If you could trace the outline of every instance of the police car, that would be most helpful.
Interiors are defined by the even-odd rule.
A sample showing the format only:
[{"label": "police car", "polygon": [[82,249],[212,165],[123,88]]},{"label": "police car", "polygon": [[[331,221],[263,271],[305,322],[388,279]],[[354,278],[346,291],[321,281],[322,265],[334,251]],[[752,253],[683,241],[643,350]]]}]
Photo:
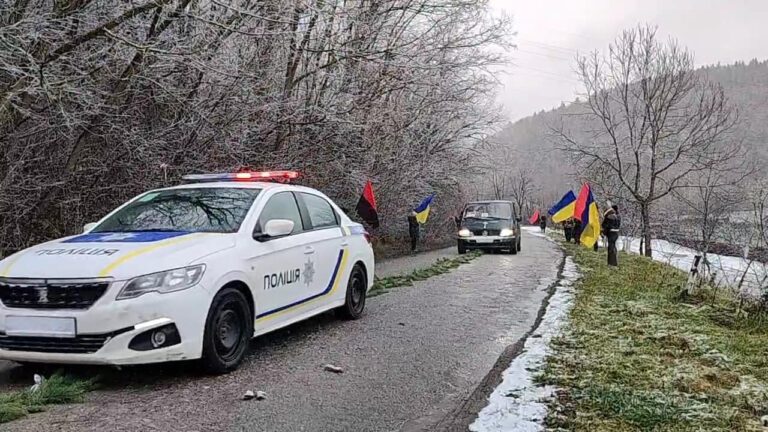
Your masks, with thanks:
[{"label": "police car", "polygon": [[84,233],[31,247],[0,261],[0,359],[34,363],[70,363],[123,365],[197,359],[212,373],[225,373],[237,367],[246,353],[249,339],[332,309],[346,319],[360,318],[374,276],[374,258],[367,231],[349,219],[328,197],[313,189],[287,183],[299,174],[288,171],[191,175],[185,185],[150,191],[132,199],[96,223],[85,225]]}]

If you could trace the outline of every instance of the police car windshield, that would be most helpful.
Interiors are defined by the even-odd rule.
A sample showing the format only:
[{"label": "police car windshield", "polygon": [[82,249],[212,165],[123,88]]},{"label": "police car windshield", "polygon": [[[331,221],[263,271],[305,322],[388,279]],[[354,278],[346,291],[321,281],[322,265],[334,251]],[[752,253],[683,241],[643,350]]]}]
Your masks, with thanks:
[{"label": "police car windshield", "polygon": [[90,232],[135,232],[158,231],[200,232],[231,233],[237,231],[260,190],[248,188],[189,188],[150,192],[138,198],[103,222]]},{"label": "police car windshield", "polygon": [[477,203],[467,205],[464,214],[464,219],[502,219],[506,220],[512,218],[512,210],[510,205],[506,203]]}]

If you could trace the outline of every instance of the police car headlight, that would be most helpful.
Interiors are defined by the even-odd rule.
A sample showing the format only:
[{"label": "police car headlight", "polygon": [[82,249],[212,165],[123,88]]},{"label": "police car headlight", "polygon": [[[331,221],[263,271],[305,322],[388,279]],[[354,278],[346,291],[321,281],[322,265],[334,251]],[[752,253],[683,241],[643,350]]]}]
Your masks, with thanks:
[{"label": "police car headlight", "polygon": [[499,235],[502,237],[509,237],[514,235],[514,231],[513,229],[505,228],[503,230],[502,228]]},{"label": "police car headlight", "polygon": [[205,266],[201,264],[184,268],[170,270],[141,276],[135,278],[129,281],[121,291],[117,297],[118,300],[135,298],[149,292],[168,293],[183,290],[191,287],[197,284],[201,279],[205,269]]},{"label": "police car headlight", "polygon": [[471,234],[470,230],[464,228],[460,230],[459,229],[458,235],[461,237],[467,237],[471,236]]}]

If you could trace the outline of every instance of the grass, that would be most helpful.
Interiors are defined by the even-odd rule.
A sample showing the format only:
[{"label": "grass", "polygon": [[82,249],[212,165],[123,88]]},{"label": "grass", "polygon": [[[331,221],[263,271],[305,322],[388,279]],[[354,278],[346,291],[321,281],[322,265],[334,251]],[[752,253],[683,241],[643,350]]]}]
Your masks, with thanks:
[{"label": "grass", "polygon": [[82,402],[86,393],[94,388],[95,380],[82,380],[58,374],[54,374],[43,382],[36,392],[29,389],[12,392],[0,393],[0,423],[4,423],[24,417],[30,414],[43,411],[47,405],[75,403]]},{"label": "grass", "polygon": [[395,288],[406,286],[412,286],[413,282],[425,280],[438,275],[446,273],[455,268],[476,258],[483,254],[478,251],[474,251],[452,258],[444,258],[438,259],[432,266],[425,268],[416,270],[409,274],[380,278],[376,278],[373,286],[367,296],[372,297],[386,293]]},{"label": "grass", "polygon": [[562,337],[553,340],[553,351],[538,381],[560,387],[547,419],[549,429],[597,431],[763,431],[759,419],[768,413],[768,321],[737,318],[735,302],[725,298],[705,302],[700,298],[680,299],[679,295],[687,276],[675,269],[640,256],[621,254],[619,268],[607,268],[605,252],[597,254],[582,247],[566,244],[567,251],[581,267],[583,277],[577,285],[577,293],[568,329]]}]

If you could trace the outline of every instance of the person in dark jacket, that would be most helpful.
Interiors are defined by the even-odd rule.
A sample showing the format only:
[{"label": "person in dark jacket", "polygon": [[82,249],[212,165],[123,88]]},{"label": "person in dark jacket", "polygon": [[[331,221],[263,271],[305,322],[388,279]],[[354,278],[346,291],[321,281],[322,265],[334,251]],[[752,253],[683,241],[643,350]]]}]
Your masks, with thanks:
[{"label": "person in dark jacket", "polygon": [[574,219],[573,222],[572,238],[573,238],[575,244],[579,244],[582,231],[582,226],[580,221]]},{"label": "person in dark jacket", "polygon": [[616,244],[619,236],[620,228],[620,218],[617,205],[612,205],[604,214],[602,225],[602,232],[608,243],[608,255],[607,262],[609,266],[618,266],[618,260]]},{"label": "person in dark jacket", "polygon": [[569,244],[573,236],[573,220],[574,219],[570,218],[566,220],[563,222],[564,234],[566,240]]},{"label": "person in dark jacket", "polygon": [[416,211],[411,211],[408,217],[409,234],[411,242],[411,252],[415,252],[416,250],[419,237],[420,226],[416,217]]},{"label": "person in dark jacket", "polygon": [[542,232],[545,232],[547,224],[547,216],[543,214],[539,216],[539,222],[540,228]]}]

